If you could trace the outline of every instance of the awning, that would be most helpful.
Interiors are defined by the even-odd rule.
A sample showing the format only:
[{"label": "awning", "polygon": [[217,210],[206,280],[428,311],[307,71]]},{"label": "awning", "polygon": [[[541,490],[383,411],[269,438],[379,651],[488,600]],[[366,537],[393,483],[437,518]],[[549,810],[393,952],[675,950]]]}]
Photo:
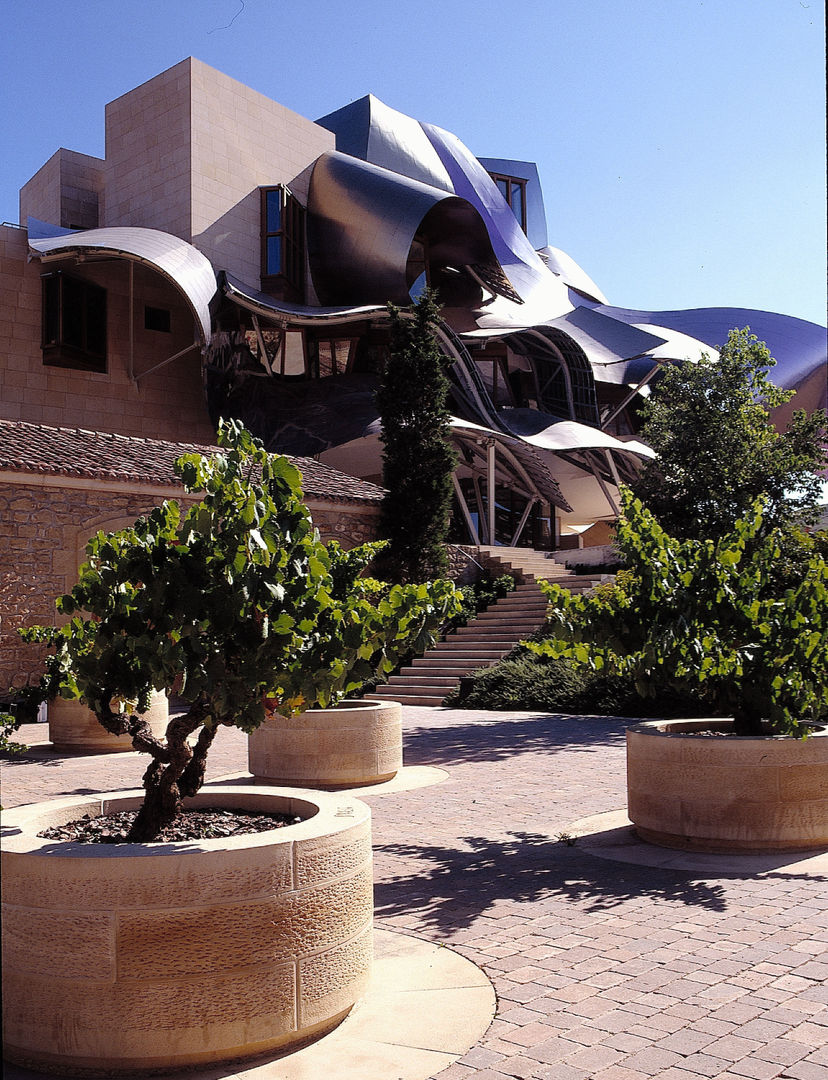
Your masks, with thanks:
[{"label": "awning", "polygon": [[114,227],[72,232],[29,218],[29,246],[35,256],[43,259],[74,254],[80,258],[93,254],[134,261],[153,268],[173,284],[182,294],[190,307],[204,343],[208,344],[211,337],[210,303],[216,292],[216,277],[211,263],[198,249],[180,238],[158,230],[135,227]]}]

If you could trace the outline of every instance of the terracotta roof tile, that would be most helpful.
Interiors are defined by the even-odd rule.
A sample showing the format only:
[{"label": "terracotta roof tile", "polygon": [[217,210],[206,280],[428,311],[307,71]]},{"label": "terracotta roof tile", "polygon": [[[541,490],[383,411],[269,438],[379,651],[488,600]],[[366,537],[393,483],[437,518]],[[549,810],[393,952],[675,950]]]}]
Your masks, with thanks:
[{"label": "terracotta roof tile", "polygon": [[[85,430],[49,426],[19,421],[0,420],[0,469],[35,474],[137,482],[162,486],[179,483],[172,466],[183,453],[217,453],[219,447],[192,443],[178,443]],[[331,499],[337,501],[377,503],[383,498],[383,489],[373,484],[348,475],[310,458],[286,455],[302,473],[304,496]]]}]

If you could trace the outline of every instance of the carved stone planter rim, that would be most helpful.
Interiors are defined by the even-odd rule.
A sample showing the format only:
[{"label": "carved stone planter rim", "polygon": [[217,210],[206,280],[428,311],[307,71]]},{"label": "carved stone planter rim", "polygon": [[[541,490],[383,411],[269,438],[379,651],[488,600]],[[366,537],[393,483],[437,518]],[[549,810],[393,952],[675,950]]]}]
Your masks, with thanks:
[{"label": "carved stone planter rim", "polygon": [[225,808],[288,814],[304,817],[301,822],[256,833],[247,833],[233,836],[180,841],[110,844],[51,840],[37,836],[37,832],[54,825],[67,823],[88,813],[95,816],[138,809],[144,798],[144,789],[132,789],[85,796],[68,796],[17,806],[3,811],[2,850],[74,858],[116,858],[193,854],[203,851],[235,850],[297,841],[342,831],[370,817],[368,805],[345,794],[299,789],[281,789],[264,785],[213,785],[204,788],[186,802],[185,809]]}]

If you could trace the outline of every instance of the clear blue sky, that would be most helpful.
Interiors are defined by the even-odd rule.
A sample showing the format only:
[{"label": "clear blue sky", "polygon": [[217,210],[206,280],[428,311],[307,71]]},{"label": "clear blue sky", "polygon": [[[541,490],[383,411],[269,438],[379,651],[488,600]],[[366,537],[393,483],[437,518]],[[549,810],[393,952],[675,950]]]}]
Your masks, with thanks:
[{"label": "clear blue sky", "polygon": [[389,105],[453,131],[477,154],[538,162],[545,195],[550,243],[565,250],[592,276],[614,304],[654,309],[722,305],[766,308],[824,323],[826,310],[824,16],[820,0],[435,0],[397,6],[387,0],[128,0],[0,0],[4,147],[0,162],[0,220],[17,221],[17,190],[59,146],[103,156],[104,104],[191,54],[312,119],[372,91]]}]

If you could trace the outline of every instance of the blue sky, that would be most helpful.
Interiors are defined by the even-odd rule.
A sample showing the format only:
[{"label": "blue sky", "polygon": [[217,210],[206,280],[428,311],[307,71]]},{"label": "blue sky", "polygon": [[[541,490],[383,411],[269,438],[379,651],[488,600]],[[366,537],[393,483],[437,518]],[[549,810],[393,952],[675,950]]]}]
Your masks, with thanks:
[{"label": "blue sky", "polygon": [[59,146],[103,156],[104,104],[191,54],[312,119],[371,92],[395,108],[454,131],[475,154],[537,161],[544,189],[550,242],[573,256],[615,304],[649,309],[727,305],[764,308],[826,323],[824,16],[819,0],[527,0],[514,4],[484,0],[423,0],[403,7],[384,0],[302,0],[129,0],[0,0],[5,17],[0,48],[5,151],[0,162],[0,220],[17,221],[17,190]]}]

